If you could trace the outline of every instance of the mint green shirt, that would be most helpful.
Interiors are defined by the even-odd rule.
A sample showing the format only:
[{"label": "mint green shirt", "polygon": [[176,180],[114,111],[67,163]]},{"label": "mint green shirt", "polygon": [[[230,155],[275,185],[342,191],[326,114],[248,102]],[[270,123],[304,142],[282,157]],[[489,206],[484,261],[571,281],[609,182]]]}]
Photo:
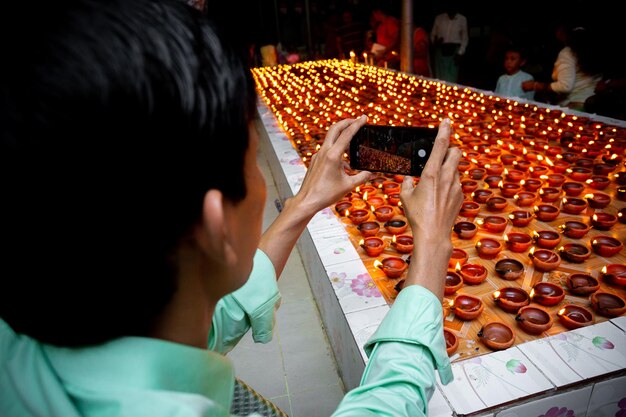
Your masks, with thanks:
[{"label": "mint green shirt", "polygon": [[[129,416],[172,417],[206,417],[229,416],[234,384],[234,367],[223,354],[231,350],[250,328],[255,341],[265,343],[271,340],[274,321],[274,312],[280,300],[274,267],[268,257],[259,249],[254,258],[254,269],[248,282],[241,288],[225,297],[217,304],[207,350],[156,339],[137,337],[122,337],[95,347],[77,348],[60,348],[40,343],[24,335],[17,334],[0,319],[0,416],[5,417],[79,417]],[[452,378],[443,337],[441,303],[428,290],[412,285],[402,291],[385,319],[365,348],[370,358],[364,373],[361,386],[348,393],[333,416],[361,416],[370,415],[417,416],[425,414],[426,405],[434,387],[434,367],[438,367],[444,384]]]}]

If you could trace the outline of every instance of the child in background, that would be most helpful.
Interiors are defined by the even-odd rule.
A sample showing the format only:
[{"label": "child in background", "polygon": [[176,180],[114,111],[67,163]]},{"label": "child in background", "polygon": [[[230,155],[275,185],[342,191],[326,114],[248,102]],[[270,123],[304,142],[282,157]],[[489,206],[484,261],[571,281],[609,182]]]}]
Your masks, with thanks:
[{"label": "child in background", "polygon": [[534,99],[534,91],[524,91],[521,84],[525,81],[534,81],[534,76],[520,69],[526,64],[526,57],[521,47],[511,44],[506,49],[504,57],[504,66],[506,73],[501,75],[498,79],[495,91],[498,95],[510,97],[517,97],[532,100]]}]

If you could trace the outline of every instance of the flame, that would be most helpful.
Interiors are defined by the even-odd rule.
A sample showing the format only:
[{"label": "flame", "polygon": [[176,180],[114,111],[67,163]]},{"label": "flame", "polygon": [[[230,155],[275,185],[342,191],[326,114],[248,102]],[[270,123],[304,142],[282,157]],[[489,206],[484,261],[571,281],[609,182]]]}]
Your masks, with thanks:
[{"label": "flame", "polygon": [[363,200],[367,200],[368,198],[368,192],[366,192],[368,191],[364,192],[363,196]]},{"label": "flame", "polygon": [[538,231],[533,231],[533,233],[532,233],[534,238],[538,238],[540,237],[539,233],[536,232]]},{"label": "flame", "polygon": [[535,295],[534,289],[531,289],[530,294],[529,292],[529,297],[532,299],[534,297],[534,293]]},{"label": "flame", "polygon": [[503,235],[505,236],[503,238],[505,242],[508,242],[509,240],[507,235]]},{"label": "flame", "polygon": [[544,194],[544,189],[543,188],[539,190],[539,194],[542,195]]},{"label": "flame", "polygon": [[350,213],[348,209],[346,209],[345,214],[346,217],[348,217]]},{"label": "flame", "polygon": [[482,246],[482,243],[479,241],[478,241],[475,246],[478,248]]},{"label": "flame", "polygon": [[476,219],[476,223],[480,225],[483,225],[484,223],[484,219],[480,218],[478,219]]},{"label": "flame", "polygon": [[516,219],[514,218],[516,217],[512,214],[509,214],[509,218],[512,220]]},{"label": "flame", "polygon": [[538,206],[534,206],[533,208],[535,212],[538,212],[539,211],[539,207]]},{"label": "flame", "polygon": [[532,247],[531,248],[529,252],[529,255],[532,255],[530,256],[534,255],[535,248],[534,246]]},{"label": "flame", "polygon": [[589,179],[585,181],[587,184],[590,184],[594,181],[591,179]]},{"label": "flame", "polygon": [[594,194],[587,194],[583,197],[587,199],[592,199],[594,198]]},{"label": "flame", "polygon": [[356,193],[360,193],[360,186],[357,186],[355,190]]},{"label": "flame", "polygon": [[456,272],[460,272],[461,271],[461,267],[460,262],[457,262],[455,266],[455,270]]},{"label": "flame", "polygon": [[383,264],[383,263],[378,260],[375,260],[373,265],[374,265],[375,268],[382,268]]},{"label": "flame", "polygon": [[593,221],[597,221],[598,219],[598,217],[595,213],[592,217]]},{"label": "flame", "polygon": [[563,308],[559,310],[557,314],[557,315],[562,316],[565,312],[565,308]]},{"label": "flame", "polygon": [[393,235],[392,239],[393,243],[396,243],[397,237],[396,239],[396,235]]},{"label": "flame", "polygon": [[362,239],[359,241],[359,245],[362,246],[364,245],[364,239]]},{"label": "flame", "polygon": [[497,300],[499,298],[500,294],[501,294],[499,290],[498,290],[494,292],[493,295],[494,300]]},{"label": "flame", "polygon": [[520,182],[520,185],[524,186],[526,182],[526,181],[522,179]]},{"label": "flame", "polygon": [[376,211],[375,207],[373,205],[369,206],[371,207],[371,211]]},{"label": "flame", "polygon": [[602,273],[605,274],[607,273],[607,269],[606,264],[601,270]]},{"label": "flame", "polygon": [[509,174],[508,168],[507,170],[505,167],[504,172],[504,174],[507,175]]}]

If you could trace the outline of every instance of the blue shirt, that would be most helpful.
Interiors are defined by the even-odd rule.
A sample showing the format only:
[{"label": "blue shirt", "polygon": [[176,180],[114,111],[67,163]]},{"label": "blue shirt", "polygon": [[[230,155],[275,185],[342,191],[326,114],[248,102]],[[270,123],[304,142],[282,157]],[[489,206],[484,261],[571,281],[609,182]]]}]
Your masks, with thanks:
[{"label": "blue shirt", "polygon": [[525,92],[522,88],[522,83],[525,81],[534,80],[534,77],[530,74],[520,70],[513,75],[505,74],[501,75],[498,79],[495,91],[498,95],[509,97],[517,97],[532,100],[534,100],[534,91]]}]

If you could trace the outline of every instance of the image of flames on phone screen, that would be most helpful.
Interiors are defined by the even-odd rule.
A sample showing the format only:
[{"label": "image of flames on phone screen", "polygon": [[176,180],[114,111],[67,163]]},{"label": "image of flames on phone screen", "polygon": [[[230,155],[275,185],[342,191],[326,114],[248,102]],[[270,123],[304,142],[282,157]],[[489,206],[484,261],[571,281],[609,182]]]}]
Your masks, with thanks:
[{"label": "image of flames on phone screen", "polygon": [[350,164],[353,169],[404,175],[420,176],[431,152],[438,130],[424,127],[408,127],[368,125],[363,125],[355,135],[350,144]]}]

